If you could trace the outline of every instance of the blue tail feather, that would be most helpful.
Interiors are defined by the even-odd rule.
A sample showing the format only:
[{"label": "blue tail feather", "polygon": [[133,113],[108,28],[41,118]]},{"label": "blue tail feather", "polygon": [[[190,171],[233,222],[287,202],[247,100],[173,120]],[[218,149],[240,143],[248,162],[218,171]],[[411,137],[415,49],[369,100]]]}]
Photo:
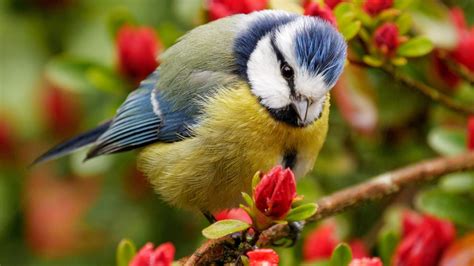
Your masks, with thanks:
[{"label": "blue tail feather", "polygon": [[68,154],[80,148],[93,143],[110,127],[111,121],[108,121],[95,128],[57,145],[52,148],[40,156],[31,164],[32,166],[41,163],[63,156]]}]

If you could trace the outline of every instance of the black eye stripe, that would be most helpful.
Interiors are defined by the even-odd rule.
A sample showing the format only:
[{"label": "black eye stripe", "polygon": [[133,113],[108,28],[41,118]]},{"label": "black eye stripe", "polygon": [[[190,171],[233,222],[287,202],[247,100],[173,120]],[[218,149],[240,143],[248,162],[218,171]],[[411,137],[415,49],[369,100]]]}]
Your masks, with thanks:
[{"label": "black eye stripe", "polygon": [[[286,61],[283,55],[277,46],[275,42],[275,33],[272,33],[270,40],[271,45],[277,57],[277,59],[280,63],[280,69],[282,76],[287,82],[288,86],[290,89],[290,93],[295,96],[294,74],[294,70],[291,67]],[[284,68],[286,68],[287,66],[290,70],[291,68],[292,75],[287,77],[286,78],[283,72]]]}]

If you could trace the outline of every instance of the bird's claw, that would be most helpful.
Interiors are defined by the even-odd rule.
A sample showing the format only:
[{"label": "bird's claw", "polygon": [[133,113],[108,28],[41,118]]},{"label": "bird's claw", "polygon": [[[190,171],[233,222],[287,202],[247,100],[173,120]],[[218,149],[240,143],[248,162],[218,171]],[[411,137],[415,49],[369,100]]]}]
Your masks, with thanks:
[{"label": "bird's claw", "polygon": [[283,247],[291,247],[295,245],[299,239],[301,235],[301,233],[304,227],[304,222],[302,221],[297,221],[293,222],[289,222],[288,224],[289,230],[288,237],[282,240],[281,242],[273,243],[274,246]]}]

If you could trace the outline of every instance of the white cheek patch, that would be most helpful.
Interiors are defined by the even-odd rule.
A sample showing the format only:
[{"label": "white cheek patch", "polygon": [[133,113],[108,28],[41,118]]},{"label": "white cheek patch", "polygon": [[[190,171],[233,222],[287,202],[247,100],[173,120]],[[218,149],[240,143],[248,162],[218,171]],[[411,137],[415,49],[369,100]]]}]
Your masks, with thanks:
[{"label": "white cheek patch", "polygon": [[284,107],[290,104],[290,91],[286,82],[280,74],[280,65],[274,52],[270,42],[270,37],[266,36],[259,41],[247,64],[247,73],[251,87],[252,92],[258,97],[261,98],[261,103],[269,108],[275,109]]}]

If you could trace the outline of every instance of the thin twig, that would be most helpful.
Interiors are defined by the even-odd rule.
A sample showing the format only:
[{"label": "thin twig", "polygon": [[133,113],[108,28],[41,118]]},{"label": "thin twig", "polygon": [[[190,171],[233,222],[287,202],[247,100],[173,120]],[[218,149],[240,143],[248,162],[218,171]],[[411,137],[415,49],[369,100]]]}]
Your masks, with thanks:
[{"label": "thin twig", "polygon": [[[442,157],[417,163],[403,168],[382,174],[360,184],[342,190],[325,197],[317,201],[318,207],[317,213],[305,222],[315,222],[359,205],[366,202],[383,198],[398,192],[402,189],[412,184],[427,182],[446,174],[474,169],[474,152],[464,154],[450,157]],[[186,260],[185,265],[207,265],[227,260],[226,255],[235,256],[236,252],[230,252],[232,248],[237,249],[235,241],[230,237],[225,237],[220,239],[208,241]],[[289,236],[290,231],[288,226],[283,224],[277,224],[267,229],[261,233],[256,245],[259,247],[266,247],[271,245],[281,239]]]},{"label": "thin twig", "polygon": [[[474,115],[474,103],[468,106],[454,100],[450,97],[444,94],[440,91],[434,88],[412,78],[406,75],[402,74],[398,72],[393,68],[388,66],[383,66],[378,68],[394,78],[406,86],[414,89],[419,91],[434,101],[437,102],[450,109],[467,115]],[[372,66],[368,65],[363,62],[356,60],[349,59],[349,62],[354,65],[363,67],[372,68]]]}]

